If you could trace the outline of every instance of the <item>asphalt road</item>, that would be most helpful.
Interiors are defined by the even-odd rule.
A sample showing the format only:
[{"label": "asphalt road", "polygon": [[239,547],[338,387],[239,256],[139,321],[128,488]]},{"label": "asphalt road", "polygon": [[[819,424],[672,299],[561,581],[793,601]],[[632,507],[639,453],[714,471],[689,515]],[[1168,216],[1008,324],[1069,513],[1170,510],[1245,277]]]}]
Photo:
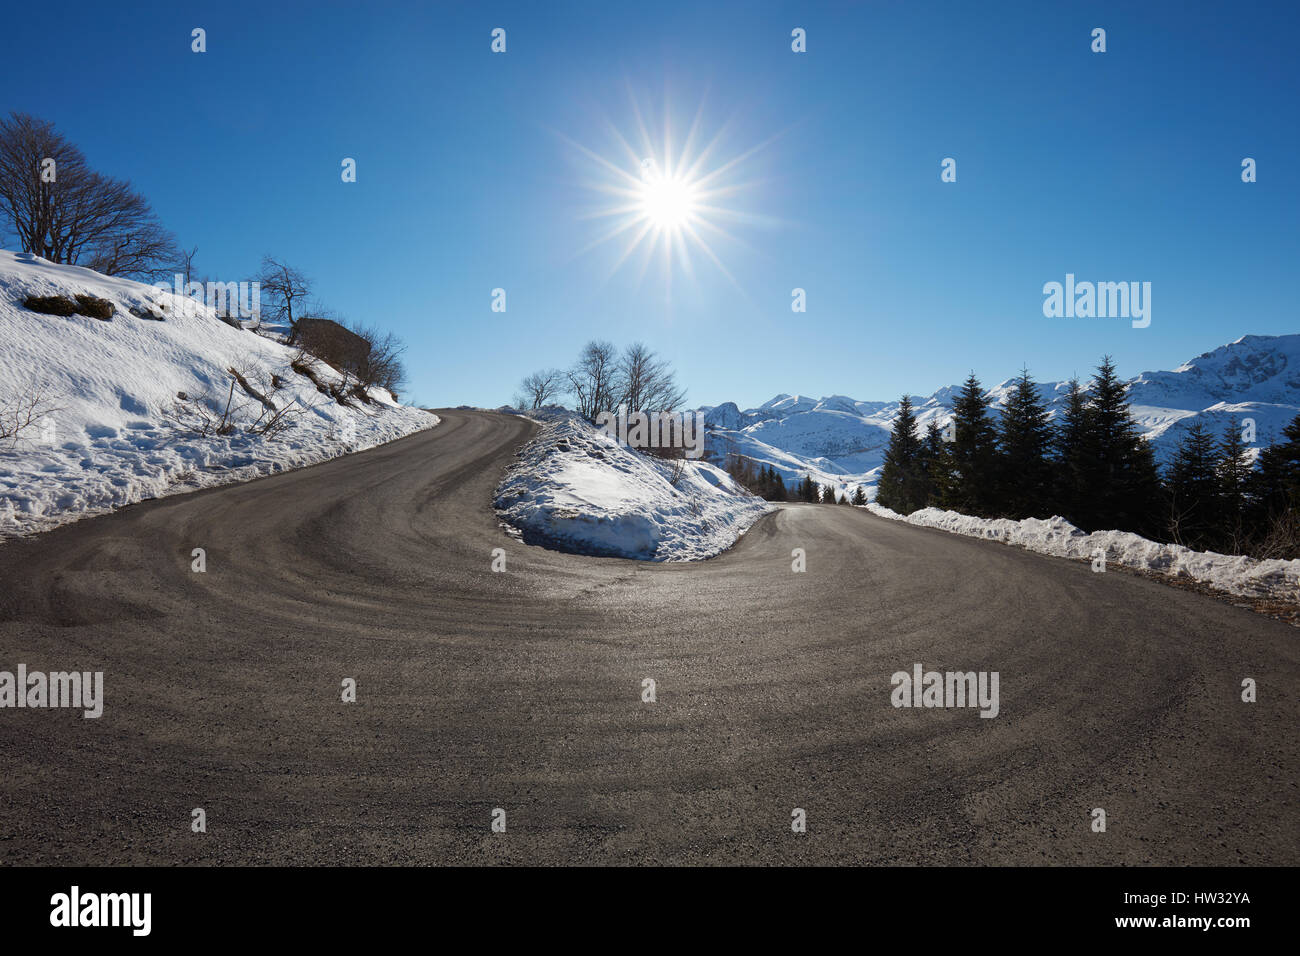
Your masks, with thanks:
[{"label": "asphalt road", "polygon": [[[1297,742],[1299,670],[1296,629],[1198,594],[984,542],[891,523],[853,508],[792,504],[760,522],[730,552],[704,563],[668,565],[576,557],[522,544],[503,533],[489,505],[494,487],[531,425],[491,413],[447,411],[436,429],[368,452],[252,483],[151,502],[0,546],[0,670],[103,670],[105,710],[97,721],[70,710],[0,709],[0,862],[11,864],[689,863],[1290,864],[1300,863]],[[974,709],[894,709],[889,676],[920,661],[926,669],[999,672],[1000,716],[983,720]],[[1243,677],[1258,681],[1258,703],[1239,700]],[[358,702],[341,702],[343,678],[356,679]],[[206,549],[207,572],[191,571],[191,549]],[[207,833],[191,832],[191,810],[205,809]],[[791,832],[792,809],[806,810],[807,833]],[[794,547],[806,549],[807,573],[791,572]],[[492,549],[505,548],[507,572],[491,572]],[[1106,833],[1092,832],[1092,808],[1107,811]],[[506,810],[506,833],[491,832],[493,808]],[[656,681],[656,702],[642,702],[642,679]]]}]

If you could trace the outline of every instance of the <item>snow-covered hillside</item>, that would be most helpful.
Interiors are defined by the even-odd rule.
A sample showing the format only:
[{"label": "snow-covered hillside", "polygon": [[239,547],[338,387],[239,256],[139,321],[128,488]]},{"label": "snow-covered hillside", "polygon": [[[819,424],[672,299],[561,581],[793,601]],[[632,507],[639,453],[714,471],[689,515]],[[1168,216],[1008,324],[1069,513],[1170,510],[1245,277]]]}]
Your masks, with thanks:
[{"label": "snow-covered hillside", "polygon": [[755,521],[775,507],[743,490],[722,470],[703,461],[666,461],[640,453],[620,444],[569,412],[530,413],[542,422],[542,432],[522,449],[517,460],[498,489],[495,505],[501,518],[527,541],[583,554],[661,561],[693,560],[710,557],[730,547]]},{"label": "snow-covered hillside", "polygon": [[[106,277],[83,268],[57,265],[27,254],[0,251],[0,414],[19,412],[36,402],[34,422],[14,440],[0,441],[0,538],[36,531],[141,500],[254,477],[306,465],[385,442],[437,424],[437,416],[397,404],[385,389],[333,397],[343,377],[322,362],[304,366],[294,350],[260,334],[228,325],[202,304],[132,281]],[[81,295],[106,300],[113,310],[107,319],[45,314],[24,307],[26,298]]]},{"label": "snow-covered hillside", "polygon": [[[1255,420],[1257,450],[1272,443],[1300,411],[1300,334],[1280,336],[1247,336],[1194,358],[1173,371],[1145,372],[1130,380],[1129,397],[1139,428],[1153,444],[1158,462],[1166,462],[1192,423],[1202,422],[1218,439],[1230,421]],[[810,473],[820,484],[831,484],[850,492],[860,483],[873,496],[899,402],[861,401],[837,395],[818,399],[782,393],[760,407],[741,411],[733,402],[705,409],[710,458],[721,463],[731,451],[776,468],[788,483]],[[947,424],[958,388],[950,385],[927,396],[911,396],[922,431],[933,421]],[[1040,383],[1040,390],[1054,415],[1069,389],[1065,382]],[[1009,395],[1014,382],[1006,381],[988,390],[998,406]]]}]

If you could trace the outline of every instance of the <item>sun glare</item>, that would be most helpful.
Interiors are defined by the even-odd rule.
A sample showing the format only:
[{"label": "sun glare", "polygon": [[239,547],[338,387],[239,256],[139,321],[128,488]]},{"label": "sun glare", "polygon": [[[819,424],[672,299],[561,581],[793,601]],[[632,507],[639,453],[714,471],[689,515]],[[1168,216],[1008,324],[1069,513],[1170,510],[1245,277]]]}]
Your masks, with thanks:
[{"label": "sun glare", "polygon": [[564,137],[591,164],[594,175],[585,185],[603,195],[603,201],[582,218],[605,219],[610,224],[578,254],[609,243],[617,250],[610,265],[610,275],[635,258],[642,278],[653,259],[661,262],[670,289],[675,268],[690,276],[694,272],[693,261],[702,257],[739,288],[714,247],[749,245],[727,228],[730,224],[758,224],[762,218],[738,209],[735,204],[756,183],[744,175],[749,161],[766,143],[724,157],[721,128],[707,141],[703,133],[703,105],[686,128],[684,140],[674,136],[674,126],[665,108],[661,135],[653,136],[634,101],[631,112],[635,134],[626,138],[613,123],[605,123],[615,150],[607,156]]},{"label": "sun glare", "polygon": [[665,230],[677,230],[692,222],[696,211],[695,189],[692,184],[680,178],[667,177],[652,173],[647,176],[641,187],[640,205],[642,213],[655,227]]}]

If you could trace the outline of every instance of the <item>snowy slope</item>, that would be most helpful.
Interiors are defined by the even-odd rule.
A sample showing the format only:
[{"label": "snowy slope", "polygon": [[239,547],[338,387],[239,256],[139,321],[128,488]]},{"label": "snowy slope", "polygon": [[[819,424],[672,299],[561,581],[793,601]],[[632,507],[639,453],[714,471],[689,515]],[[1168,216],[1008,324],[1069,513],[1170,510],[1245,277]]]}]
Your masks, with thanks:
[{"label": "snowy slope", "polygon": [[[385,442],[437,424],[437,416],[396,404],[386,390],[371,390],[368,403],[353,398],[348,406],[321,392],[310,378],[289,368],[296,352],[269,338],[225,324],[205,306],[140,283],[107,277],[79,267],[54,265],[25,253],[0,252],[0,410],[37,388],[46,392],[46,414],[15,443],[0,442],[0,538],[35,531],[141,500],[254,477],[306,465]],[[255,434],[253,423],[275,413],[236,385],[232,404],[233,427],[227,435],[198,434],[198,420],[225,410],[233,367],[284,416],[285,431],[273,436]],[[87,294],[110,301],[116,309],[110,319],[39,314],[21,305],[27,297]],[[326,388],[341,376],[320,363],[313,373]]]},{"label": "snowy slope", "polygon": [[[1145,372],[1131,379],[1129,396],[1140,431],[1152,442],[1158,461],[1165,463],[1190,426],[1199,421],[1220,438],[1228,424],[1250,418],[1256,422],[1256,449],[1270,445],[1300,412],[1300,339],[1300,335],[1246,337],[1201,355],[1171,371]],[[810,473],[820,484],[832,484],[849,492],[860,483],[873,496],[899,403],[861,401],[837,395],[818,399],[782,393],[760,407],[741,411],[733,402],[704,409],[710,459],[723,463],[730,452],[773,466],[788,483]],[[950,385],[927,396],[911,396],[922,432],[931,421],[947,424],[958,388]],[[1065,382],[1040,383],[1040,390],[1054,415],[1064,402],[1068,386]],[[1000,406],[1015,383],[1008,380],[987,391]]]},{"label": "snowy slope", "polygon": [[495,505],[501,518],[527,541],[578,553],[661,561],[695,560],[712,556],[730,547],[757,519],[775,508],[741,489],[722,470],[706,462],[684,461],[679,474],[674,475],[675,464],[634,451],[569,413],[539,413],[543,431],[520,451],[519,459],[498,488]]}]

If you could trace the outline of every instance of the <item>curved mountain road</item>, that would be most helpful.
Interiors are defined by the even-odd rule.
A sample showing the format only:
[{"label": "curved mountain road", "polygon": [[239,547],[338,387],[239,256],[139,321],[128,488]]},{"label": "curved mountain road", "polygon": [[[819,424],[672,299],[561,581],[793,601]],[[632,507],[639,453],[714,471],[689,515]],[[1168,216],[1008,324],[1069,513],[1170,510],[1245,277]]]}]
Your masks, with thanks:
[{"label": "curved mountain road", "polygon": [[[104,715],[86,720],[80,710],[0,709],[0,864],[696,863],[1289,864],[1300,863],[1297,742],[1299,666],[1295,628],[1220,602],[1133,576],[878,519],[859,509],[790,504],[759,523],[730,551],[708,562],[670,565],[578,557],[521,544],[502,531],[489,505],[494,487],[532,425],[492,413],[446,411],[438,428],[370,451],[264,480],[150,502],[0,546],[0,669],[104,671]],[[1000,715],[983,720],[976,709],[894,709],[889,677],[920,662],[927,670],[998,671]],[[1242,678],[1258,681],[1258,703],[1240,701]],[[792,573],[792,548],[806,549],[807,573]],[[358,702],[340,701],[343,679],[356,679]],[[191,810],[204,808],[208,832],[191,832]],[[792,809],[806,810],[807,833],[791,832]],[[192,549],[206,549],[207,572],[191,571]],[[1092,808],[1107,811],[1106,833],[1092,832]],[[492,573],[492,549],[505,548],[507,571]],[[506,810],[506,833],[491,832],[493,808]],[[642,679],[656,681],[656,702],[642,702]]]}]

